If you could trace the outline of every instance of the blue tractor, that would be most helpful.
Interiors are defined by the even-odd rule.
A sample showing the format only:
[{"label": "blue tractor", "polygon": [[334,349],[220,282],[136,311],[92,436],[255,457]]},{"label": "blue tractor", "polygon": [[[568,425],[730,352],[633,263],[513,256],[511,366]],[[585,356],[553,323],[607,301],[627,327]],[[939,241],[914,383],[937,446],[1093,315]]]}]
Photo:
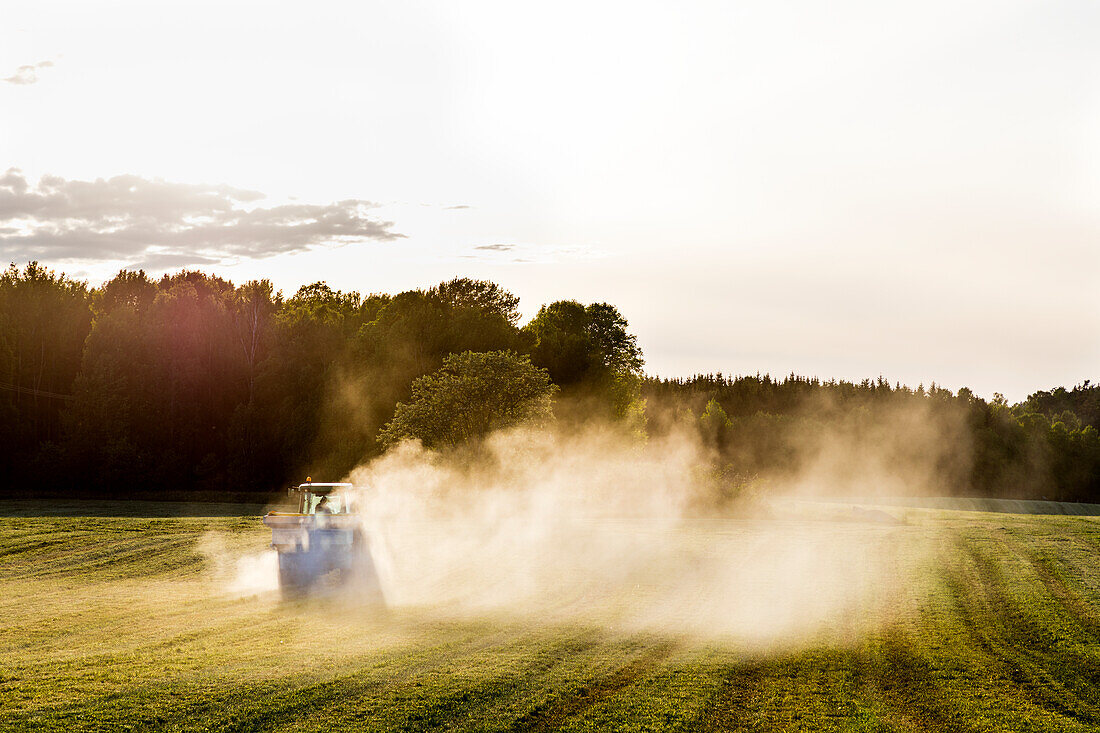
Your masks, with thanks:
[{"label": "blue tractor", "polygon": [[364,528],[355,507],[353,487],[350,483],[316,483],[308,481],[287,491],[297,502],[297,512],[271,511],[263,519],[264,524],[272,529],[272,546],[278,551],[280,588],[285,599],[297,598],[313,592],[341,589],[355,592],[371,603],[384,604],[384,599]]}]

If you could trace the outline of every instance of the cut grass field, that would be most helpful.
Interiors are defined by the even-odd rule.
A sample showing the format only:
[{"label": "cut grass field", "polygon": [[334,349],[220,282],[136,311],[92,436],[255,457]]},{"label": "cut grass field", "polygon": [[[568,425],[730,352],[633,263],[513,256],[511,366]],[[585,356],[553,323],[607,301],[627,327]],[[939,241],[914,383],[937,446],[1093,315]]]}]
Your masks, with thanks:
[{"label": "cut grass field", "polygon": [[[892,589],[895,613],[872,625],[845,616],[801,643],[764,651],[729,640],[607,628],[595,623],[541,621],[529,615],[450,618],[431,609],[403,608],[378,616],[332,598],[284,604],[270,593],[242,597],[227,593],[211,545],[224,554],[261,552],[269,536],[256,517],[143,517],[121,505],[96,504],[86,516],[51,516],[24,502],[0,507],[0,730],[308,731],[313,730],[813,730],[1100,731],[1100,521],[1091,517],[1031,516],[908,509],[906,524],[893,529],[941,549],[933,560],[914,556],[922,580]],[[688,530],[703,545],[713,533],[736,539],[750,522],[703,523]]]}]

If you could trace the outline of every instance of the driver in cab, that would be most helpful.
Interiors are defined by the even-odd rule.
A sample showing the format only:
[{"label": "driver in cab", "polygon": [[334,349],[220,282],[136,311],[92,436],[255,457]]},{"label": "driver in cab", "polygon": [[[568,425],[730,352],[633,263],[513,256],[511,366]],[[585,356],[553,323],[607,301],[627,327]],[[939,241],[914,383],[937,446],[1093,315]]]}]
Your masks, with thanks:
[{"label": "driver in cab", "polygon": [[321,501],[317,502],[317,506],[312,513],[318,516],[325,515],[327,516],[332,514],[332,508],[329,504],[329,496],[321,496]]}]

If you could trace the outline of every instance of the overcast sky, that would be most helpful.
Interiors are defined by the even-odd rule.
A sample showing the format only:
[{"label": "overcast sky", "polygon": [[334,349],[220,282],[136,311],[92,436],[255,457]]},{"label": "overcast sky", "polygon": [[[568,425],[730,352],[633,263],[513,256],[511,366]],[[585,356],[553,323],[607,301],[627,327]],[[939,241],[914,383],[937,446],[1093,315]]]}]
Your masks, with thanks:
[{"label": "overcast sky", "polygon": [[395,292],[461,275],[492,279],[520,296],[526,316],[553,299],[617,304],[638,334],[651,373],[673,376],[699,372],[799,374],[940,384],[1021,399],[1033,390],[1100,377],[1100,5],[1094,2],[942,2],[486,3],[56,2],[18,0],[5,4],[0,30],[0,249],[6,262],[33,259],[97,283],[127,265],[158,273],[190,266],[240,281],[266,276],[287,292],[322,278],[338,289]]}]

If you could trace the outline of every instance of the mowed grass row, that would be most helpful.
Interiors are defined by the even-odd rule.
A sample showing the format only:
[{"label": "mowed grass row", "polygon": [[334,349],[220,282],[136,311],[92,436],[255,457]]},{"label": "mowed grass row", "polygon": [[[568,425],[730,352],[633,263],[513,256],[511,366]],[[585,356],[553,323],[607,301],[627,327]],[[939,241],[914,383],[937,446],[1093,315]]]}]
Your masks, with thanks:
[{"label": "mowed grass row", "polygon": [[[263,551],[269,535],[256,518],[0,517],[0,729],[9,730],[682,730],[1066,730],[1100,730],[1100,521],[1086,517],[1049,517],[915,511],[898,531],[942,551],[896,559],[921,580],[891,588],[886,620],[845,617],[804,644],[765,651],[727,640],[617,631],[595,624],[542,622],[529,616],[449,620],[432,609],[397,609],[382,615],[333,599],[283,604],[271,593],[240,597],[227,592],[235,566],[223,559]],[[704,545],[709,531],[736,536],[739,522],[690,529]]]}]

